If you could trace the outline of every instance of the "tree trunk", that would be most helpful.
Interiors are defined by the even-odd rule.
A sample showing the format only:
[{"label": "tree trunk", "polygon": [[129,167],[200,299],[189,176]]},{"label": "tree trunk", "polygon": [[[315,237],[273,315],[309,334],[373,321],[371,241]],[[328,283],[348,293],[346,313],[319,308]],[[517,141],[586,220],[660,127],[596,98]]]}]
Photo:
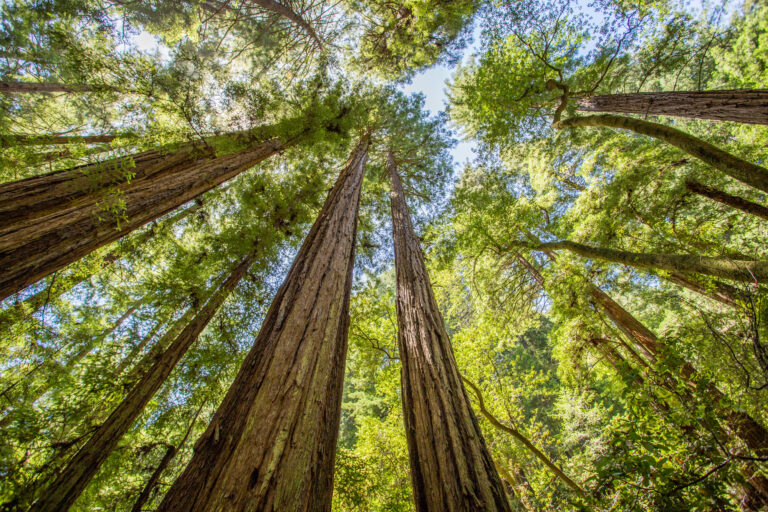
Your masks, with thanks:
[{"label": "tree trunk", "polygon": [[697,158],[716,169],[735,179],[762,191],[768,193],[768,169],[748,162],[722,150],[711,144],[689,134],[668,126],[630,117],[603,114],[591,116],[574,117],[554,123],[556,129],[591,126],[625,129],[663,141]]},{"label": "tree trunk", "polygon": [[79,84],[45,83],[12,81],[0,81],[0,93],[12,94],[19,93],[59,93],[88,92],[101,89],[110,89],[107,87],[95,88],[89,85]]},{"label": "tree trunk", "polygon": [[368,145],[366,134],[353,152],[293,263],[269,310],[254,344],[212,421],[197,444],[191,461],[167,493],[157,511],[189,512],[220,510],[248,510],[294,512],[327,512],[331,506],[334,458],[339,428],[358,209]]},{"label": "tree trunk", "polygon": [[692,180],[687,180],[685,183],[686,188],[691,192],[734,208],[768,221],[768,207],[762,205],[745,199],[702,184]]},{"label": "tree trunk", "polygon": [[153,472],[133,506],[130,512],[141,512],[144,506],[150,498],[152,492],[159,481],[161,475],[182,448],[188,439],[201,412],[206,402],[203,402],[195,414],[183,438],[176,446],[172,445],[167,445],[166,452],[158,465]]},{"label": "tree trunk", "polygon": [[75,136],[51,135],[26,135],[0,134],[0,148],[7,148],[15,146],[52,145],[110,143],[119,137],[112,135]]},{"label": "tree trunk", "polygon": [[[91,277],[93,273],[89,265],[85,265],[81,268],[68,269],[68,274],[61,278],[54,278],[48,286],[19,302],[0,312],[0,333],[5,332],[13,322],[17,321],[22,315],[32,314],[72,289],[79,284]],[[154,237],[156,231],[153,226],[136,236],[129,238],[126,246],[116,247],[104,256],[100,265],[102,269],[106,268],[117,261],[126,253],[134,250]],[[163,226],[170,227],[180,220],[199,210],[204,203],[199,198],[197,203],[185,209],[162,221]]]},{"label": "tree trunk", "polygon": [[736,287],[720,282],[706,283],[700,282],[693,277],[688,275],[676,272],[671,272],[663,276],[664,279],[707,297],[711,299],[734,308],[740,308],[739,301],[746,298],[744,293]]},{"label": "tree trunk", "polygon": [[146,405],[165,381],[179,361],[205,328],[229,295],[245,275],[256,257],[257,250],[255,249],[243,259],[208,301],[162,354],[156,358],[153,365],[106,420],[57,476],[53,483],[43,492],[43,496],[32,505],[30,512],[51,512],[68,510],[79,496],[122,437],[130,428],[143,411]]},{"label": "tree trunk", "polygon": [[[208,153],[184,150],[166,156],[152,151],[114,161],[106,167],[102,164],[91,165],[0,185],[0,300],[174,209],[228,180],[283,149],[287,145],[273,138],[254,146],[229,155],[216,157]],[[134,166],[131,180],[127,179],[124,166]]]},{"label": "tree trunk", "polygon": [[656,115],[726,121],[751,124],[768,124],[768,89],[742,89],[740,90],[691,91],[599,95],[578,99],[577,106],[578,111],[621,113],[643,115]]},{"label": "tree trunk", "polygon": [[402,364],[401,383],[406,433],[408,442],[414,497],[417,512],[470,510],[505,511],[510,510],[500,478],[484,441],[453,356],[451,344],[431,288],[422,252],[415,234],[394,159],[390,151],[387,162],[391,183],[391,203],[397,286],[397,310],[399,351]]},{"label": "tree trunk", "polygon": [[603,260],[627,265],[641,269],[665,270],[671,272],[695,273],[750,283],[760,283],[768,281],[768,261],[731,259],[682,254],[638,253],[592,246],[566,240],[553,242],[548,242],[529,247],[534,250],[558,250],[565,249],[587,258]]}]

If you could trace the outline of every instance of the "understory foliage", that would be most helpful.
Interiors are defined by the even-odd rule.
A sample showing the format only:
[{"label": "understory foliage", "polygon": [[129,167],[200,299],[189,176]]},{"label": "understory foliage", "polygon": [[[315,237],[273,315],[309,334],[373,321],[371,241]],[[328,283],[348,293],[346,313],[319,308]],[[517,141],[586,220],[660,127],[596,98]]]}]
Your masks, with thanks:
[{"label": "understory foliage", "polygon": [[[768,298],[761,268],[768,268],[768,218],[697,193],[696,183],[768,210],[767,194],[673,144],[628,129],[558,124],[584,115],[579,100],[596,95],[647,92],[768,89],[768,2],[759,0],[712,7],[663,0],[578,2],[567,0],[357,0],[118,2],[95,0],[8,0],[0,6],[0,185],[149,151],[170,155],[186,147],[221,157],[273,138],[287,143],[278,153],[222,184],[3,300],[0,310],[0,511],[27,510],[146,372],[150,363],[248,253],[255,252],[254,263],[75,502],[71,510],[154,510],[185,466],[237,373],[305,236],[360,137],[371,137],[360,208],[340,430],[334,472],[333,511],[414,511],[401,390],[387,151],[396,159],[434,291],[468,395],[513,511],[600,510],[611,511],[768,510],[756,482],[768,480]],[[767,125],[629,113],[628,117],[675,128],[768,172]],[[404,94],[402,85],[437,66],[451,67],[445,111],[429,112],[423,94]],[[118,227],[125,221],[125,190],[85,171],[87,188],[99,193],[99,215]],[[737,432],[735,416],[747,416],[763,427],[762,452]],[[450,153],[460,138],[474,146],[474,159],[461,168]],[[742,280],[703,270],[701,261],[753,273]],[[128,184],[137,174],[130,158],[117,173]],[[9,92],[20,83],[52,86],[46,91]],[[634,321],[647,335],[626,329]],[[638,263],[647,254],[657,263]]]}]

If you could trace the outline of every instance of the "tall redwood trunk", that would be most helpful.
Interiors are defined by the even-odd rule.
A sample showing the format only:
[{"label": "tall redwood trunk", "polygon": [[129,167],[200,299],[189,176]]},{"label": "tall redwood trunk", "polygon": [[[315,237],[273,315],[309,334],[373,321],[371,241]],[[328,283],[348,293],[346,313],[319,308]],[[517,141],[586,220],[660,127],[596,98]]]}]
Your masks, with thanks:
[{"label": "tall redwood trunk", "polygon": [[166,380],[174,368],[205,328],[229,295],[245,275],[256,257],[257,250],[255,249],[242,260],[207,302],[172,342],[167,349],[156,357],[151,368],[144,374],[105,422],[101,424],[88,441],[69,462],[32,506],[29,512],[59,512],[68,510],[82,492],[123,436],[130,428],[143,411],[146,405]]},{"label": "tall redwood trunk", "polygon": [[391,203],[397,284],[396,295],[403,406],[416,510],[420,512],[437,511],[510,511],[502,483],[486,446],[456,364],[449,339],[430,284],[422,252],[415,234],[394,160],[390,151],[387,163],[391,184]]},{"label": "tall redwood trunk", "polygon": [[353,152],[301,248],[264,321],[261,329],[237,376],[207,429],[197,444],[191,461],[167,493],[158,510],[183,512],[239,510],[294,512],[327,512],[331,505],[334,459],[339,425],[349,319],[348,315],[355,247],[357,215],[368,145],[367,134]]},{"label": "tall redwood trunk", "polygon": [[[283,149],[286,145],[274,138],[233,154],[215,157],[209,153],[186,149],[166,155],[153,151],[111,161],[109,165],[95,164],[0,185],[0,300],[170,211],[228,180]],[[129,181],[125,175],[126,166],[134,175]]]},{"label": "tall redwood trunk", "polygon": [[768,89],[742,89],[740,90],[690,91],[599,95],[578,99],[577,106],[578,111],[624,113],[643,115],[657,115],[727,121],[752,124],[768,124]]},{"label": "tall redwood trunk", "polygon": [[768,169],[751,163],[725,151],[701,139],[672,127],[631,117],[606,114],[573,117],[553,123],[556,129],[583,127],[603,127],[629,130],[641,135],[648,136],[667,143],[696,158],[731,177],[764,192],[768,193]]}]

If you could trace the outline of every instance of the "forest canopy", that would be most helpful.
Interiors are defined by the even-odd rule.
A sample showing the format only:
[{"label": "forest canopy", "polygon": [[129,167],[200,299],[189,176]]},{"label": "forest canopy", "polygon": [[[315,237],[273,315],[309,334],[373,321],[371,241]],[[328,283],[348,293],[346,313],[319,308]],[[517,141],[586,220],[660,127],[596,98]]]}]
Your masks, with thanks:
[{"label": "forest canopy", "polygon": [[768,1],[733,0],[715,4],[670,0],[6,0],[0,11],[0,511],[381,511],[768,511]]}]

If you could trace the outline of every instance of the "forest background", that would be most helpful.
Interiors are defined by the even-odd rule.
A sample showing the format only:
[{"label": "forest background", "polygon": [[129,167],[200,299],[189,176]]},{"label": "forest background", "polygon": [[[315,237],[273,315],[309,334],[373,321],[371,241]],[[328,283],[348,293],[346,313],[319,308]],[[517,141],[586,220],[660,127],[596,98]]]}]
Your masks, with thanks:
[{"label": "forest background", "polygon": [[[291,0],[187,1],[7,0],[0,7],[0,291],[0,510],[165,510],[192,485],[189,474],[217,433],[221,415],[237,416],[231,400],[250,403],[239,376],[267,342],[270,306],[290,300],[295,267],[321,242],[328,257],[343,249],[353,275],[321,309],[349,338],[323,376],[340,385],[339,361],[345,361],[339,418],[325,436],[334,442],[332,504],[333,511],[422,511],[405,424],[414,408],[403,403],[403,321],[392,236],[411,222],[395,222],[398,172],[444,329],[454,353],[441,362],[461,376],[447,392],[467,397],[510,510],[768,510],[768,323],[766,234],[768,179],[768,3],[760,0],[711,4],[664,1]],[[330,242],[318,235],[334,215],[333,202],[363,168],[362,190],[345,196],[347,212]],[[262,411],[271,418],[290,408],[291,399],[277,393]],[[306,416],[323,416],[337,406],[307,397]],[[344,321],[344,286],[350,287],[348,330]],[[294,377],[297,366],[284,361],[283,374]],[[306,272],[308,283],[326,278]]]}]

